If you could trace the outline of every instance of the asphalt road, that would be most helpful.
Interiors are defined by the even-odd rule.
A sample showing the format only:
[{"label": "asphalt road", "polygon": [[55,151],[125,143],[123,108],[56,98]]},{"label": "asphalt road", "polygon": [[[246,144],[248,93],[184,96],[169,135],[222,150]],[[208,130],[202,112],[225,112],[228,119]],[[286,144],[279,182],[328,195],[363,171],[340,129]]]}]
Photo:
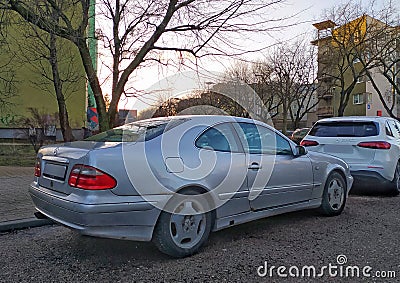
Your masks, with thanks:
[{"label": "asphalt road", "polygon": [[[400,219],[399,215],[400,197],[382,197],[350,196],[346,208],[341,216],[329,218],[320,216],[314,211],[297,212],[261,220],[234,227],[212,234],[207,244],[198,255],[182,259],[172,259],[160,253],[152,244],[85,237],[63,227],[55,225],[18,231],[0,235],[0,282],[7,282],[213,282],[400,282]],[[323,266],[336,266],[337,275],[333,278],[329,277],[328,269],[323,269],[324,277],[313,279],[309,277],[301,278],[290,277],[282,279],[273,268],[272,277],[268,274],[263,277],[258,276],[257,268],[261,275],[272,266],[285,266],[287,276],[289,268],[295,275],[297,267],[301,272],[303,265],[314,266],[320,275]],[[367,267],[365,274],[372,277],[349,278],[344,271],[340,277],[340,265],[343,271],[347,266],[357,266],[361,272],[363,267]],[[386,271],[397,273],[397,278],[379,279],[376,275],[394,276]],[[348,262],[340,264],[337,261],[340,254]],[[330,269],[333,275],[336,269]],[[264,266],[267,261],[267,270]]]}]

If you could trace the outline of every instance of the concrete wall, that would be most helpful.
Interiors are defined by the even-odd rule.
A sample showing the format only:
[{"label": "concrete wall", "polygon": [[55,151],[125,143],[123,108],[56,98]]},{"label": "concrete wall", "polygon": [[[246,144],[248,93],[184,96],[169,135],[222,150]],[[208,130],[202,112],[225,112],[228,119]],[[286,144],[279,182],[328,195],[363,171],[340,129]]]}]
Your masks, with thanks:
[{"label": "concrete wall", "polygon": [[[10,143],[14,139],[28,139],[27,132],[28,134],[28,129],[26,128],[0,128],[0,139],[10,139]],[[83,129],[73,129],[73,134],[76,140],[82,140],[84,132]],[[60,142],[64,140],[63,139],[61,129],[57,129],[56,134],[56,141]]]}]

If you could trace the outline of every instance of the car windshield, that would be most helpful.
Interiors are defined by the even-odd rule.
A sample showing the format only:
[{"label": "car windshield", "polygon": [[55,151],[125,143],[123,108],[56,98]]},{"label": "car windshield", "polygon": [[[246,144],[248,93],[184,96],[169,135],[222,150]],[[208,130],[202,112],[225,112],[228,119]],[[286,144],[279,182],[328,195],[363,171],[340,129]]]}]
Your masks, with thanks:
[{"label": "car windshield", "polygon": [[159,136],[163,133],[185,122],[190,119],[154,119],[152,120],[147,120],[131,123],[112,129],[90,137],[86,138],[85,141],[108,142],[137,142],[148,141],[153,139]]},{"label": "car windshield", "polygon": [[373,122],[365,121],[341,121],[343,122],[337,121],[330,122],[320,122],[315,125],[308,134],[312,136],[323,137],[363,137],[374,136],[378,135],[378,129],[377,125]]}]

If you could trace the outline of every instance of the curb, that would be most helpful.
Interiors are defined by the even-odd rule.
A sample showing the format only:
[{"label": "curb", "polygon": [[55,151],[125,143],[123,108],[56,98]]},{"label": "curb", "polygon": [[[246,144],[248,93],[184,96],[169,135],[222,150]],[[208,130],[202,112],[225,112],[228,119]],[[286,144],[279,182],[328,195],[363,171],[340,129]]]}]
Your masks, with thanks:
[{"label": "curb", "polygon": [[19,229],[21,229],[33,227],[38,227],[46,225],[54,224],[53,220],[47,219],[38,219],[34,217],[31,218],[21,219],[9,221],[0,222],[0,232],[4,232]]}]

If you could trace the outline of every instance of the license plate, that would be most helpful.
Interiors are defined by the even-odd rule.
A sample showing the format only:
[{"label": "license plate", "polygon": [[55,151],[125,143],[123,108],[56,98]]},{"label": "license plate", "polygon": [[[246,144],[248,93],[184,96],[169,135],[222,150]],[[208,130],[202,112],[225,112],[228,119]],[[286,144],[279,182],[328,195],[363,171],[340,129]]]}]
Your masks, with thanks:
[{"label": "license plate", "polygon": [[58,164],[52,163],[47,162],[44,167],[43,176],[47,178],[52,179],[63,181],[65,180],[65,177],[67,169],[67,165]]},{"label": "license plate", "polygon": [[348,145],[325,145],[324,148],[324,152],[329,153],[338,153],[347,154],[351,154],[353,153],[353,149],[352,146]]}]

